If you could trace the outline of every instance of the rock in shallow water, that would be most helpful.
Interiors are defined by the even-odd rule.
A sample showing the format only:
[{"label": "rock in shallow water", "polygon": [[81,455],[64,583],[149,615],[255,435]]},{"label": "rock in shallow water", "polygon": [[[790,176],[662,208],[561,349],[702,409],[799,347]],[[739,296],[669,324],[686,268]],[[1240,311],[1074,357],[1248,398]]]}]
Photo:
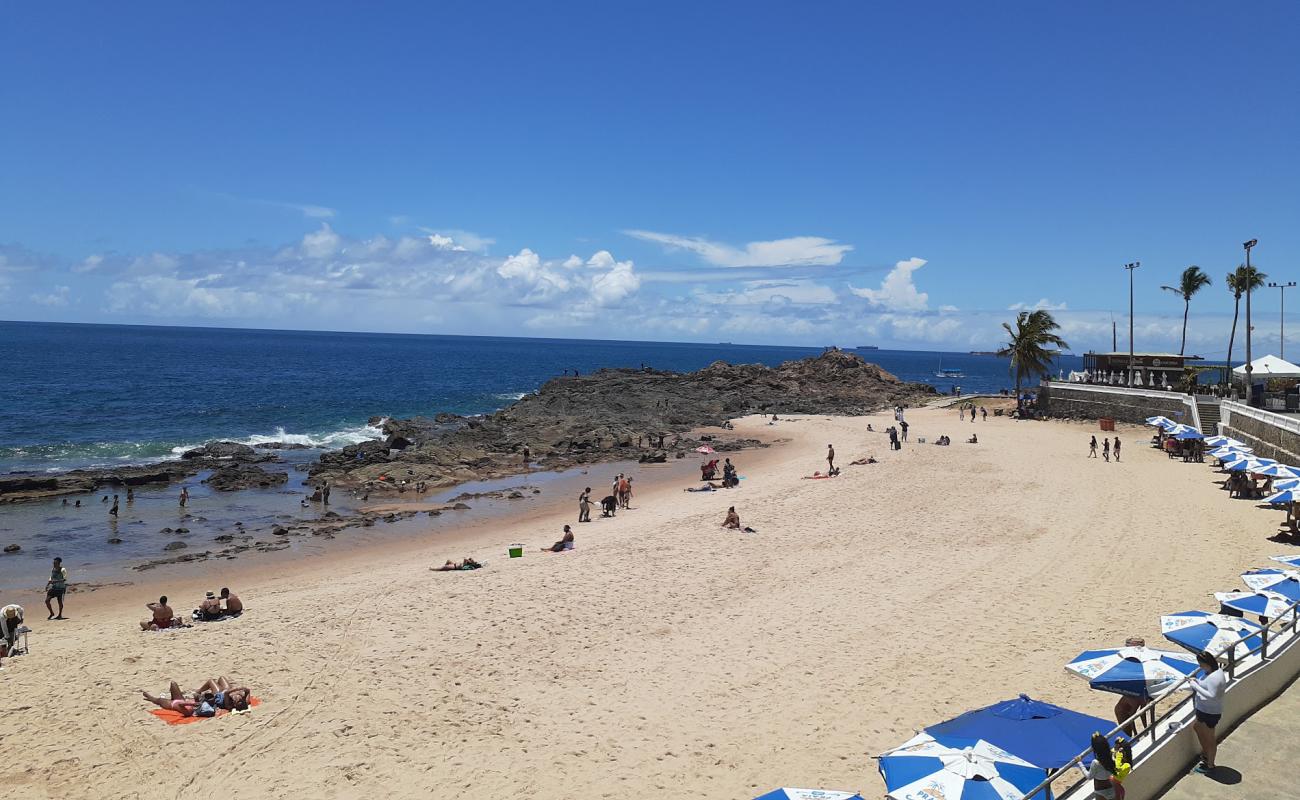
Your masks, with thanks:
[{"label": "rock in shallow water", "polygon": [[172,551],[186,548],[188,545],[182,541],[175,541],[167,544],[164,548],[165,551]]}]

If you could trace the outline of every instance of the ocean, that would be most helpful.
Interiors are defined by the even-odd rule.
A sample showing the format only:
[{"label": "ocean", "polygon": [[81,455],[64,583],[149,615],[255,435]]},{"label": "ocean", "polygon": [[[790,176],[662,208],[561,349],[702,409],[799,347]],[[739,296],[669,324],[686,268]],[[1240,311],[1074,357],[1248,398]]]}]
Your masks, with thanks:
[{"label": "ocean", "polygon": [[[682,371],[696,370],[714,361],[773,364],[817,354],[822,348],[713,344],[583,340],[0,322],[0,363],[5,367],[0,389],[0,472],[130,464],[177,457],[184,450],[215,438],[254,443],[280,441],[332,449],[380,435],[367,421],[372,417],[438,413],[479,414],[495,411],[569,369],[585,374],[602,367],[650,367]],[[959,384],[965,393],[995,391],[1012,386],[1007,360],[991,356],[921,351],[863,350],[859,354],[905,380],[931,383],[944,393]],[[962,378],[935,377],[940,368],[962,370]],[[1065,357],[1060,367],[1080,369],[1078,357]]]}]

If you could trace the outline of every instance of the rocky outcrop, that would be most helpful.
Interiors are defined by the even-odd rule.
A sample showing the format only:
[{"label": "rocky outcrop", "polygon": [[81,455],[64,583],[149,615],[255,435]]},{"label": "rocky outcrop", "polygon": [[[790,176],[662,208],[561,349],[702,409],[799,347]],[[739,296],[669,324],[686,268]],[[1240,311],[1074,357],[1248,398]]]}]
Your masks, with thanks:
[{"label": "rocky outcrop", "polygon": [[219,467],[207,478],[203,482],[217,491],[233,491],[251,488],[263,488],[282,484],[288,481],[288,472],[270,472],[253,465],[235,463]]},{"label": "rocky outcrop", "polygon": [[198,461],[186,462],[173,461],[149,465],[75,470],[64,473],[11,473],[0,476],[0,503],[12,502],[94,492],[101,487],[133,487],[151,484],[164,484],[190,477],[205,468],[205,464]]},{"label": "rocky outcrop", "polygon": [[223,461],[235,461],[243,463],[252,463],[272,461],[278,459],[274,454],[257,452],[253,447],[239,443],[226,441],[218,441],[209,443],[185,452],[181,455],[182,460]]},{"label": "rocky outcrop", "polygon": [[[524,471],[523,448],[528,446],[532,458],[550,469],[614,459],[661,461],[700,445],[688,432],[704,426],[722,426],[727,419],[753,413],[863,414],[895,404],[909,405],[935,394],[933,387],[906,383],[858,356],[832,349],[817,357],[785,363],[777,367],[715,363],[695,373],[623,369],[602,370],[585,376],[556,378],[499,412],[483,417],[434,416],[405,419],[372,419],[385,432],[386,440],[349,446],[338,452],[324,454],[311,472],[312,478],[379,491],[404,491],[416,481],[442,487],[468,480],[509,475]],[[719,451],[759,444],[720,438],[708,443]]]}]

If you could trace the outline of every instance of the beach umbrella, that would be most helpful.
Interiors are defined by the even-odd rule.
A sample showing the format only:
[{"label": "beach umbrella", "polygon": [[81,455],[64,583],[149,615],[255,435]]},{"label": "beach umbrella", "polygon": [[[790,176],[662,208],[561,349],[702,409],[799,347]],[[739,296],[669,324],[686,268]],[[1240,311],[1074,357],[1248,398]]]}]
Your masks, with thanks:
[{"label": "beach umbrella", "polygon": [[[1045,780],[1046,772],[985,741],[955,738],[938,739],[924,732],[898,747],[879,756],[879,768],[886,783],[887,797],[897,800],[912,800],[920,798],[943,798],[947,800],[1018,800]],[[1051,795],[1045,790],[1033,795],[1034,800],[1044,800]]]},{"label": "beach umbrella", "polygon": [[1166,428],[1166,433],[1172,436],[1177,436],[1183,433],[1191,432],[1192,433],[1200,433],[1196,428],[1182,423],[1174,423],[1174,424]]},{"label": "beach umbrella", "polygon": [[1283,464],[1269,464],[1257,471],[1257,474],[1278,478],[1292,479],[1296,478],[1300,478],[1300,469]]},{"label": "beach umbrella", "polygon": [[1271,557],[1272,560],[1285,564],[1289,566],[1300,567],[1300,555],[1290,555],[1286,556],[1279,556]]},{"label": "beach umbrella", "polygon": [[[1259,635],[1260,626],[1237,617],[1200,611],[1187,611],[1161,616],[1161,630],[1165,638],[1195,653],[1206,651],[1218,656],[1235,647],[1243,652],[1259,647],[1261,643]],[[1253,634],[1239,643],[1242,635]]]},{"label": "beach umbrella", "polygon": [[1262,459],[1251,457],[1244,457],[1233,460],[1229,460],[1222,462],[1222,466],[1229,471],[1242,471],[1255,473],[1267,466],[1278,463],[1269,459]]},{"label": "beach umbrella", "polygon": [[1250,450],[1250,448],[1246,447],[1245,443],[1227,436],[1219,435],[1207,437],[1205,440],[1207,445],[1215,448],[1224,447],[1232,447],[1237,449]]},{"label": "beach umbrella", "polygon": [[1222,446],[1210,451],[1209,455],[1214,458],[1221,460],[1227,460],[1244,456],[1250,456],[1254,450],[1248,447]]},{"label": "beach umbrella", "polygon": [[1021,693],[1017,698],[967,712],[953,719],[926,727],[924,732],[940,740],[949,738],[983,740],[1043,770],[1057,769],[1069,763],[1082,751],[1088,749],[1092,732],[1109,730],[1114,727],[1113,722],[1033,699]]},{"label": "beach umbrella", "polygon": [[1277,492],[1264,500],[1271,504],[1286,504],[1300,501],[1300,489],[1294,488],[1289,488]]},{"label": "beach umbrella", "polygon": [[1145,420],[1145,425],[1152,426],[1162,427],[1166,423],[1173,424],[1173,421],[1162,415],[1158,415],[1156,416],[1150,417]]},{"label": "beach umbrella", "polygon": [[1286,597],[1293,602],[1300,601],[1300,572],[1293,570],[1267,568],[1247,571],[1241,574],[1242,581],[1253,591],[1269,591]]},{"label": "beach umbrella", "polygon": [[1182,431],[1176,434],[1175,437],[1180,440],[1188,440],[1205,439],[1204,435],[1200,432],[1193,429]]},{"label": "beach umbrella", "polygon": [[707,445],[703,445],[696,448],[695,451],[696,452],[704,454],[711,454],[715,452],[713,448]]},{"label": "beach umbrella", "polygon": [[863,800],[860,794],[851,792],[789,788],[780,788],[759,796],[754,800]]},{"label": "beach umbrella", "polygon": [[1300,488],[1300,479],[1282,479],[1274,482],[1274,490],[1279,491],[1290,489]]},{"label": "beach umbrella", "polygon": [[1140,646],[1085,651],[1065,666],[1067,671],[1088,679],[1091,688],[1140,698],[1154,696],[1175,682],[1195,671],[1198,666],[1194,656],[1174,651],[1166,651]]},{"label": "beach umbrella", "polygon": [[1269,618],[1275,618],[1289,612],[1295,601],[1279,593],[1264,591],[1256,592],[1246,591],[1216,592],[1215,597],[1223,606],[1246,613],[1252,614]]}]

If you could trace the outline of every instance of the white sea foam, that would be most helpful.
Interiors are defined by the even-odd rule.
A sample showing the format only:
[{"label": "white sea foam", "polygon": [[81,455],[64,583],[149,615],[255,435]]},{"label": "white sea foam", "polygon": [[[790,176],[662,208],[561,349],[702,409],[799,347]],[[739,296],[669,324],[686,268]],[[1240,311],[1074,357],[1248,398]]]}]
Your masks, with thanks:
[{"label": "white sea foam", "polygon": [[[289,433],[282,427],[277,427],[273,434],[256,434],[240,439],[228,439],[237,443],[254,446],[275,442],[303,445],[311,448],[324,449],[336,449],[366,441],[382,439],[385,435],[380,427],[368,425],[360,426],[318,434],[305,434]],[[184,453],[202,444],[176,446],[170,450],[173,456],[178,458]]]},{"label": "white sea foam", "polygon": [[521,399],[530,393],[528,392],[520,392],[514,393],[509,392],[505,393],[499,393],[493,395],[496,399],[513,402]]}]

